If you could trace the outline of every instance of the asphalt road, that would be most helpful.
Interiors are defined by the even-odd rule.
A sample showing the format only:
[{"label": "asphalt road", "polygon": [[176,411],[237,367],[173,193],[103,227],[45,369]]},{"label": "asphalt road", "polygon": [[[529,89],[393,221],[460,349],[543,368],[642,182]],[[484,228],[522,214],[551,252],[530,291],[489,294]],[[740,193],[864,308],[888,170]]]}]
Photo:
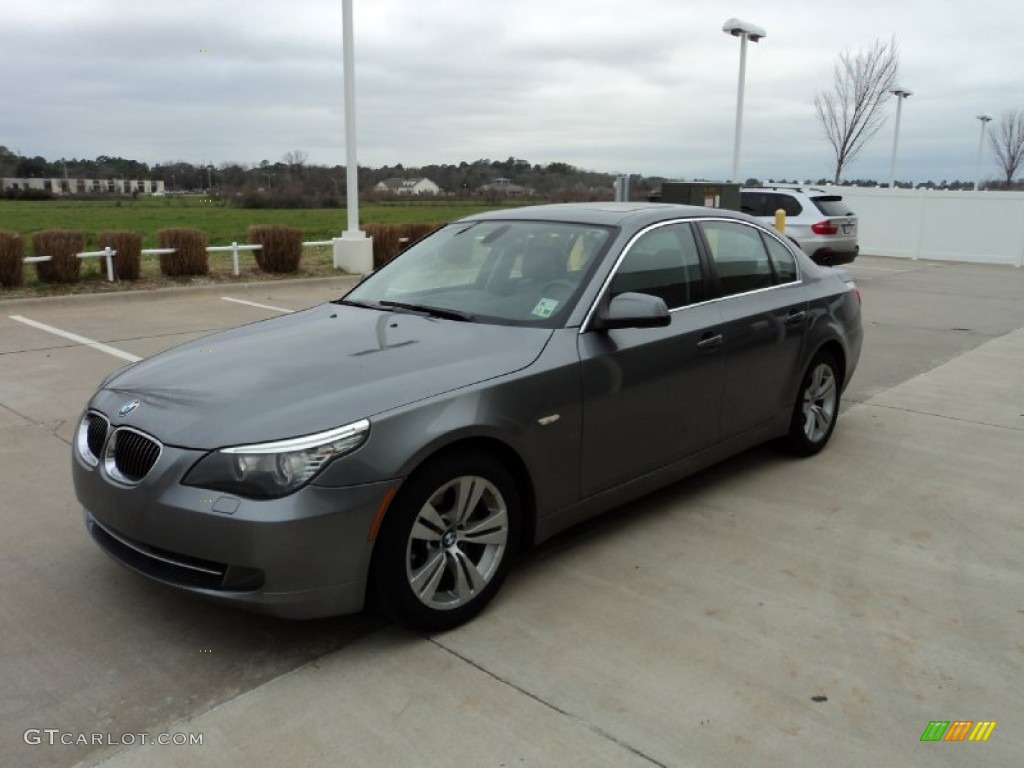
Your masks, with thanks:
[{"label": "asphalt road", "polygon": [[[1021,346],[1012,332],[1024,327],[1024,269],[862,257],[850,269],[862,287],[866,346],[832,445],[819,458],[797,463],[761,448],[560,537],[532,554],[515,571],[493,607],[467,628],[433,638],[415,637],[366,615],[291,624],[210,605],[136,577],[105,557],[85,535],[68,472],[70,440],[79,411],[101,378],[124,362],[109,351],[58,335],[62,330],[141,358],[198,335],[316,304],[341,292],[340,282],[287,283],[142,296],[0,302],[0,576],[5,587],[0,597],[0,766],[253,764],[450,765],[760,765],[968,764],[956,749],[971,751],[971,764],[1007,765],[1022,745],[1020,724],[1024,618],[1019,561],[1024,529],[1015,514],[1023,488],[1013,470],[1024,456]],[[26,744],[27,729],[55,729],[64,734],[184,732],[203,728],[204,746],[143,750],[108,744]],[[929,719],[996,719],[1001,723],[987,744],[923,746],[917,742]]]}]

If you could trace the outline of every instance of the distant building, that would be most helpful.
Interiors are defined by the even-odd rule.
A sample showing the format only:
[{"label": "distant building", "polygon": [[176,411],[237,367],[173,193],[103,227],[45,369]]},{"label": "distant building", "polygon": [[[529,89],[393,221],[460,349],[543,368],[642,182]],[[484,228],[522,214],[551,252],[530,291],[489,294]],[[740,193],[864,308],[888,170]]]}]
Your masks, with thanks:
[{"label": "distant building", "polygon": [[508,178],[498,177],[491,182],[480,187],[480,191],[486,193],[496,193],[505,196],[531,196],[535,191],[531,188],[515,184]]},{"label": "distant building", "polygon": [[375,185],[375,191],[386,194],[403,195],[438,195],[441,191],[440,187],[434,182],[427,178],[420,177],[411,179],[393,178],[386,179]]},{"label": "distant building", "polygon": [[82,195],[95,194],[133,194],[133,193],[162,195],[165,191],[164,180],[90,179],[37,178],[2,178],[2,190],[37,190],[49,192],[55,195],[68,194]]}]

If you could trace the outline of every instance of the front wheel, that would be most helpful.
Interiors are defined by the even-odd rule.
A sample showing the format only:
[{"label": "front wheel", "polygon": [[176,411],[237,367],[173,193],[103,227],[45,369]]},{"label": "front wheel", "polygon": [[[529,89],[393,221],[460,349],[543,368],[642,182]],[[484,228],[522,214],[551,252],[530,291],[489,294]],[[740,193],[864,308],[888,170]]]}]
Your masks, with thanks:
[{"label": "front wheel", "polygon": [[457,626],[477,615],[496,594],[507,573],[519,532],[520,500],[513,476],[491,456],[458,452],[432,461],[411,476],[388,510],[375,549],[371,574],[374,597],[385,613],[411,629],[439,632]]},{"label": "front wheel", "polygon": [[835,358],[829,352],[819,352],[813,359],[804,375],[794,406],[787,442],[789,449],[799,455],[812,455],[823,449],[832,435],[838,414],[840,399],[840,374]]}]

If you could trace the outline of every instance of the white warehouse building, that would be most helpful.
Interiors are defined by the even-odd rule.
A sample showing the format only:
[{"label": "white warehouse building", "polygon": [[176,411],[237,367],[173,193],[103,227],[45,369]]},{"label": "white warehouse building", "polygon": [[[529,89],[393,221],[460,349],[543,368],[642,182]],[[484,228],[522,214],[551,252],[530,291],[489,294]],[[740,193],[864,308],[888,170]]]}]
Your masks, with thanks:
[{"label": "white warehouse building", "polygon": [[2,190],[37,190],[49,192],[55,195],[68,194],[84,195],[89,194],[164,194],[165,189],[163,180],[114,179],[76,179],[54,178],[2,178]]}]

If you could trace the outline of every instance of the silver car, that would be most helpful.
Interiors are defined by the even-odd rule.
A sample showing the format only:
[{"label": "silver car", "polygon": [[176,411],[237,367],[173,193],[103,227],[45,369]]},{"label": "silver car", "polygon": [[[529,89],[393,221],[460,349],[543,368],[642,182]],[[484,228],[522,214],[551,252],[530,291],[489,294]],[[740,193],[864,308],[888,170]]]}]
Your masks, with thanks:
[{"label": "silver car", "polygon": [[832,266],[852,262],[859,253],[857,216],[841,196],[815,188],[785,187],[759,187],[741,189],[741,211],[755,217],[772,227],[777,210],[786,212],[785,234],[817,263]]},{"label": "silver car", "polygon": [[85,408],[71,453],[74,483],[92,539],[113,558],[153,580],[227,603],[286,617],[326,616],[374,607],[412,627],[432,631],[456,626],[478,613],[497,592],[517,551],[758,443],[778,438],[797,454],[814,454],[827,444],[836,422],[841,394],[857,366],[862,339],[859,292],[841,271],[818,267],[786,240],[749,217],[719,210],[650,203],[543,205],[465,217],[424,238],[337,301],[192,341],[108,376]]}]

